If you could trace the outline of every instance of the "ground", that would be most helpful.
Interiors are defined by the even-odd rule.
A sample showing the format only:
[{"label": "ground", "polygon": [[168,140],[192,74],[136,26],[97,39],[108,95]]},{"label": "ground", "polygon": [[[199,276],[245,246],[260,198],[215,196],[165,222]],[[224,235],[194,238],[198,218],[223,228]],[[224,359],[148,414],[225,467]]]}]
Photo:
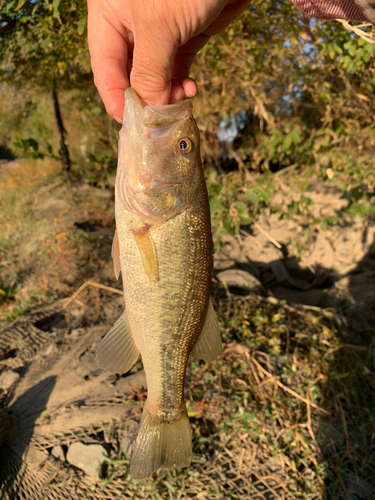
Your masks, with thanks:
[{"label": "ground", "polygon": [[[328,180],[311,178],[300,193],[302,172],[288,171],[274,174],[271,201],[260,205],[254,219],[224,232],[214,214],[216,252],[212,293],[222,332],[223,353],[216,362],[208,364],[189,362],[186,384],[186,397],[193,434],[194,459],[191,467],[180,471],[160,471],[147,480],[134,481],[128,476],[131,450],[146,395],[141,361],[125,376],[114,376],[97,368],[94,356],[100,340],[120,314],[123,307],[120,284],[114,277],[110,254],[114,227],[112,178],[104,190],[87,184],[67,185],[56,164],[42,160],[32,163],[18,160],[1,166],[0,310],[2,329],[0,334],[1,468],[1,498],[39,498],[41,488],[46,499],[184,498],[213,499],[223,498],[286,499],[292,498],[361,500],[375,497],[374,359],[375,276],[374,219],[346,213],[347,202],[338,186]],[[102,444],[108,453],[100,477],[89,476],[65,460],[70,447],[73,443]],[[242,191],[254,195],[254,177],[240,179]],[[91,281],[72,302],[68,298],[86,281]],[[228,207],[235,222],[242,205]]]}]

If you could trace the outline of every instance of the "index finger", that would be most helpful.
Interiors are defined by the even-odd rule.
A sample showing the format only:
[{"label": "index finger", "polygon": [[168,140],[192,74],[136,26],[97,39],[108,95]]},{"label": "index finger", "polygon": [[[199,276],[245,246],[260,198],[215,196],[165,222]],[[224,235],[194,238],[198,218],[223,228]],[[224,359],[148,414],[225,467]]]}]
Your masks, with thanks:
[{"label": "index finger", "polygon": [[97,0],[88,0],[88,40],[91,59],[91,64],[94,76],[94,81],[108,113],[119,121],[122,121],[124,106],[124,90],[130,86],[127,70],[128,52],[128,46],[126,38],[126,31],[125,27],[111,19],[109,14],[106,11],[102,3]]}]

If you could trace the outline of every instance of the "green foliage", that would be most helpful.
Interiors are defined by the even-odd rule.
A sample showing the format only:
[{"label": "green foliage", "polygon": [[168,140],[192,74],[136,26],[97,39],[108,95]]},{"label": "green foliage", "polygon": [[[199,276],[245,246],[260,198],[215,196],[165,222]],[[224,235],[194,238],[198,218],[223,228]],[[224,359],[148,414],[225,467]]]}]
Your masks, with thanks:
[{"label": "green foliage", "polygon": [[228,232],[238,233],[241,225],[250,225],[259,213],[261,208],[266,207],[274,191],[274,184],[268,174],[260,175],[249,187],[244,187],[244,180],[236,173],[220,176],[214,171],[208,175],[207,183],[213,228],[215,249],[220,249],[222,236]]},{"label": "green foliage", "polygon": [[85,78],[90,77],[90,70],[88,52],[85,31],[87,17],[86,8],[86,2],[79,0],[71,2],[57,0],[36,2],[29,0],[7,2],[0,2],[0,36],[2,40],[0,47],[0,54],[2,62],[0,66],[0,80],[7,80],[20,87],[25,85],[40,89],[44,87],[51,88],[54,82],[58,81],[60,86],[71,87],[85,82]]},{"label": "green foliage", "polygon": [[51,292],[47,293],[39,287],[37,285],[30,293],[27,297],[16,298],[16,306],[3,314],[3,319],[5,323],[9,323],[13,321],[17,318],[25,314],[29,311],[39,306],[52,303],[57,299],[57,292]]},{"label": "green foliage", "polygon": [[43,159],[44,155],[43,154],[39,152],[39,146],[38,142],[34,139],[33,138],[23,139],[18,136],[16,136],[16,140],[14,142],[14,146],[21,149],[23,153],[23,156],[26,156],[32,159]]},{"label": "green foliage", "polygon": [[[309,22],[290,3],[266,0],[259,5],[251,5],[242,16],[201,50],[193,67],[192,76],[198,80],[200,92],[194,103],[198,122],[201,126],[203,159],[211,165],[221,166],[223,149],[239,163],[241,170],[239,177],[212,174],[208,181],[211,206],[218,247],[221,237],[228,231],[238,232],[241,225],[251,224],[261,208],[267,206],[275,188],[270,183],[269,170],[297,165],[326,181],[326,167],[333,171],[332,183],[344,176],[347,187],[342,194],[348,201],[346,211],[352,218],[357,214],[364,217],[372,213],[374,177],[369,168],[375,145],[374,95],[375,85],[375,46],[345,30],[337,22]],[[118,125],[108,118],[92,84],[86,37],[86,5],[84,0],[70,2],[55,0],[16,0],[8,3],[0,2],[0,63],[1,99],[0,120],[5,131],[0,141],[10,147],[16,142],[23,154],[56,156],[59,150],[59,140],[54,129],[52,106],[49,94],[54,85],[58,85],[74,173],[99,186],[106,184],[106,177],[114,172],[117,152],[116,145]],[[233,118],[240,110],[246,119],[233,145],[218,144],[218,135],[220,120]],[[290,204],[285,217],[296,213],[308,215],[312,204],[302,198]],[[245,170],[261,172],[269,179],[263,185],[259,179],[250,182]],[[28,141],[32,138],[38,142],[37,150]],[[318,221],[328,227],[334,220]],[[359,199],[352,199],[355,189],[360,193]]]},{"label": "green foliage", "polygon": [[277,3],[272,0],[267,0],[260,5],[252,6],[222,34],[214,38],[199,54],[193,72],[200,84],[200,94],[195,101],[200,123],[204,124],[204,155],[218,162],[222,151],[218,146],[216,136],[218,122],[245,110],[252,118],[236,140],[237,150],[246,164],[255,170],[276,164],[280,167],[296,164],[303,166],[318,166],[330,163],[335,171],[344,151],[348,162],[348,148],[354,161],[361,155],[364,143],[369,152],[375,145],[375,122],[373,117],[375,80],[375,46],[345,30],[335,22],[310,22],[302,17],[290,3]]},{"label": "green foliage", "polygon": [[13,281],[12,280],[10,284],[5,284],[0,274],[0,305],[5,302],[9,301],[12,298],[15,287],[15,282]]}]

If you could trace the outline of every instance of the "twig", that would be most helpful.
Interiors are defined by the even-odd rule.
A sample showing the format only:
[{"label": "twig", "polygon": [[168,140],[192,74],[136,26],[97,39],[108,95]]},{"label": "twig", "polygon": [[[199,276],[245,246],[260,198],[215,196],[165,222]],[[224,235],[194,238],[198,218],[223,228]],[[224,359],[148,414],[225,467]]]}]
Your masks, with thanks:
[{"label": "twig", "polygon": [[106,290],[120,295],[124,295],[122,291],[117,289],[96,283],[90,280],[88,280],[80,286],[76,292],[67,300],[66,304],[64,304],[63,309],[66,309],[76,298],[88,285],[98,288]]},{"label": "twig", "polygon": [[256,445],[255,444],[253,452],[250,458],[250,462],[247,467],[247,470],[251,471],[252,469],[252,467],[256,457],[258,449],[258,446]]},{"label": "twig", "polygon": [[219,406],[220,399],[221,393],[221,388],[222,382],[221,383],[222,375],[222,371],[220,368],[218,376],[218,386],[217,403],[218,408]]},{"label": "twig", "polygon": [[238,469],[240,470],[242,466],[245,453],[245,448],[242,448],[240,458],[239,456]]},{"label": "twig", "polygon": [[347,425],[344,411],[342,407],[341,401],[339,397],[337,397],[337,402],[344,429],[344,432],[347,445],[348,447],[349,441],[349,436],[348,429]]},{"label": "twig", "polygon": [[362,38],[369,43],[375,44],[375,38],[372,36],[367,35],[363,30],[359,29],[361,27],[366,27],[373,26],[369,23],[362,24],[358,26],[353,26],[349,24],[350,23],[345,20],[341,19],[336,19],[336,21],[340,22],[344,27],[346,29],[349,31],[352,31],[360,37]]},{"label": "twig", "polygon": [[273,174],[274,177],[278,177],[297,168],[297,167],[301,165],[298,163],[294,163],[294,164],[287,166],[289,167],[282,168],[282,169],[278,171]]},{"label": "twig", "polygon": [[330,349],[324,354],[323,359],[324,360],[332,354],[337,351],[344,348],[356,350],[360,351],[364,351],[368,349],[367,347],[354,345],[350,344],[342,344],[338,346]]},{"label": "twig", "polygon": [[253,223],[253,224],[259,231],[260,232],[274,244],[278,249],[282,250],[282,245],[266,231],[256,222]]},{"label": "twig", "polygon": [[295,424],[289,427],[284,428],[279,431],[275,438],[275,442],[279,441],[278,440],[284,432],[286,432],[290,430],[292,430],[299,427],[303,428],[307,427],[307,424],[303,424],[297,423],[299,424]]},{"label": "twig", "polygon": [[309,447],[303,438],[297,430],[295,433],[296,437],[300,442],[302,444],[302,448],[303,448],[308,458],[314,463],[315,467],[317,467],[317,462],[315,458],[309,453]]},{"label": "twig", "polygon": [[[324,414],[328,416],[330,415],[328,412],[314,403],[310,402],[305,398],[301,396],[297,393],[280,382],[279,380],[275,379],[275,384],[276,382],[277,386],[284,390],[284,391],[289,393],[306,404],[310,404],[311,406],[312,407]],[[271,373],[264,369],[260,364],[255,358],[251,358],[251,361],[257,366],[259,370],[261,370],[263,374],[271,378],[272,379],[274,378]]]},{"label": "twig", "polygon": [[321,454],[321,451],[312,428],[311,411],[311,404],[310,400],[309,391],[308,390],[306,394],[307,396],[307,428],[311,437],[312,440],[319,454]]},{"label": "twig", "polygon": [[231,154],[237,163],[239,167],[239,170],[245,171],[246,170],[246,166],[242,159],[233,148],[229,148],[228,150],[229,154]]}]

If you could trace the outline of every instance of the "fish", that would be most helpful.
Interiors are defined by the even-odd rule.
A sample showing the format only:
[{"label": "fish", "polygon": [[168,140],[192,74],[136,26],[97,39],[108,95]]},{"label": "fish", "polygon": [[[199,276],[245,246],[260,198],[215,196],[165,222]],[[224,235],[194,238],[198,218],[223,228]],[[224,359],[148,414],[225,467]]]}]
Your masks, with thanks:
[{"label": "fish", "polygon": [[119,137],[119,152],[115,186],[115,208],[116,230],[112,248],[114,271],[117,278],[122,274],[125,308],[123,313],[101,342],[96,356],[97,364],[103,369],[116,373],[124,373],[130,370],[141,354],[147,382],[147,396],[131,461],[130,476],[135,479],[145,478],[160,468],[182,468],[190,465],[192,456],[192,436],[184,395],[184,380],[189,356],[207,362],[213,361],[220,355],[222,347],[219,326],[210,296],[213,262],[213,247],[208,196],[200,154],[200,139],[198,127],[193,117],[192,102],[188,100],[166,105],[155,105],[142,101],[131,87],[125,90],[125,107],[123,123]]}]

